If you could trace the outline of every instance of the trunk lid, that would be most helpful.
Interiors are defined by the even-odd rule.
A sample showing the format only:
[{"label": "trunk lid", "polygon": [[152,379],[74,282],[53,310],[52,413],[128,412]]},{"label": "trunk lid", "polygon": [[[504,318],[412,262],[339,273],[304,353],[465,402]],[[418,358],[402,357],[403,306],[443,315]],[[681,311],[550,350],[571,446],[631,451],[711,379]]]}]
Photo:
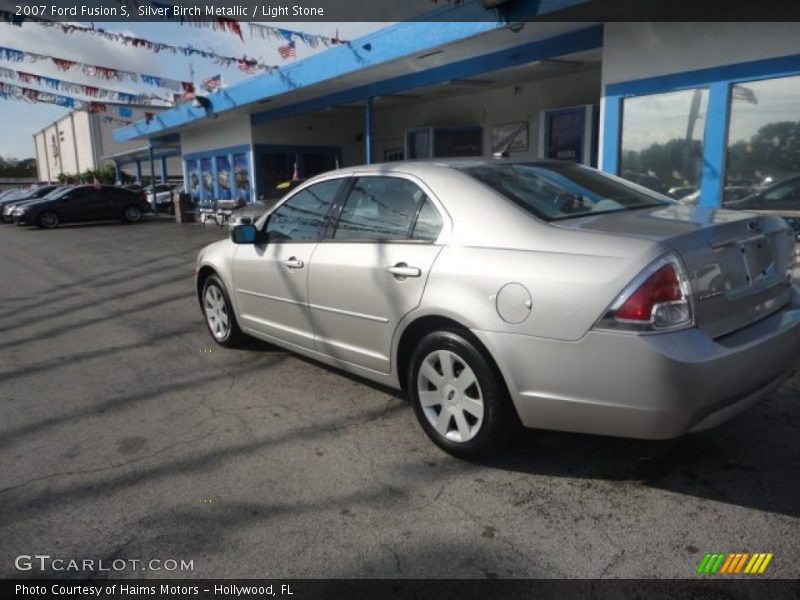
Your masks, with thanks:
[{"label": "trunk lid", "polygon": [[745,327],[775,312],[787,304],[791,297],[791,268],[794,262],[794,236],[783,220],[775,217],[749,213],[689,206],[678,204],[660,208],[628,211],[561,221],[556,226],[579,230],[594,231],[661,242],[675,251],[686,266],[692,289],[692,304],[697,327],[715,338]]}]

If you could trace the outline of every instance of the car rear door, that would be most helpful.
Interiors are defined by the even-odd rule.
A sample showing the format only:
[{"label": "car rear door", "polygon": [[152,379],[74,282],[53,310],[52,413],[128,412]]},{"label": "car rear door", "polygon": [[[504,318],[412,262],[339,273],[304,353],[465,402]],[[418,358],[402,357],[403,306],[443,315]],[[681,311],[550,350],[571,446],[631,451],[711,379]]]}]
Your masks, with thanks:
[{"label": "car rear door", "polygon": [[390,176],[362,176],[355,179],[343,199],[337,220],[313,253],[309,275],[309,299],[317,350],[338,359],[383,373],[391,371],[390,351],[393,334],[401,318],[419,305],[428,275],[441,247],[436,243],[445,225],[444,213],[421,182],[411,177],[394,175]]},{"label": "car rear door", "polygon": [[238,245],[233,262],[234,289],[241,327],[246,331],[308,349],[314,349],[314,336],[308,304],[308,276],[311,257],[327,224],[327,215],[345,178],[339,177],[320,182],[300,190],[284,202],[270,214],[264,226],[267,242],[263,244]]}]

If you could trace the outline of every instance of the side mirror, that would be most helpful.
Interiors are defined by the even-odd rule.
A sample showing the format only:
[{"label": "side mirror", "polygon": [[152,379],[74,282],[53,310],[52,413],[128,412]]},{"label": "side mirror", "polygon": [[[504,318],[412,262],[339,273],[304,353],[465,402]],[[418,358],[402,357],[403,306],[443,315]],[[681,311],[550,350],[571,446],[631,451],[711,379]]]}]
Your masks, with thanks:
[{"label": "side mirror", "polygon": [[257,228],[251,224],[242,224],[234,227],[231,233],[231,238],[234,244],[256,244],[261,236]]}]

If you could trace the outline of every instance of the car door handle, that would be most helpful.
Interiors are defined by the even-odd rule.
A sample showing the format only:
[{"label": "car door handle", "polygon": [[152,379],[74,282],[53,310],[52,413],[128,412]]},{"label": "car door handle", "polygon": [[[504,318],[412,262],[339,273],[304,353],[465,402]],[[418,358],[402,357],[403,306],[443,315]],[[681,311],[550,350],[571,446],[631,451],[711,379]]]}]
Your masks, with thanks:
[{"label": "car door handle", "polygon": [[388,267],[387,271],[396,277],[400,278],[413,277],[421,277],[421,270],[416,267],[411,267],[404,263],[399,263],[395,265]]},{"label": "car door handle", "polygon": [[304,264],[302,260],[296,258],[296,257],[292,257],[287,260],[282,261],[283,265],[290,269],[298,269],[303,268]]}]

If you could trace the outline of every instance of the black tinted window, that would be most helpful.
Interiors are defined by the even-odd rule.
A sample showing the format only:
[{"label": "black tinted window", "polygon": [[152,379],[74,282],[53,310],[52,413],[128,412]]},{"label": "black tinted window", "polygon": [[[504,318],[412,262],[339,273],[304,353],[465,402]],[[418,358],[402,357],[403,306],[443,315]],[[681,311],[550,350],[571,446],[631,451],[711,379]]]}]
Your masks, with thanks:
[{"label": "black tinted window", "polygon": [[462,170],[539,218],[550,221],[672,204],[672,200],[640,187],[587,168],[575,165],[510,163],[467,167]]},{"label": "black tinted window", "polygon": [[441,215],[430,200],[426,198],[419,212],[412,234],[412,239],[430,241],[435,241],[438,237],[441,231],[443,225],[443,221]]},{"label": "black tinted window", "polygon": [[311,186],[299,192],[271,214],[268,220],[266,231],[271,241],[313,241],[319,239],[327,211],[331,203],[334,199],[342,182],[342,179],[334,179]]},{"label": "black tinted window", "polygon": [[412,182],[404,179],[389,177],[367,177],[359,178],[347,197],[334,234],[334,239],[355,240],[398,240],[409,239],[411,228],[418,204],[425,198],[424,192]]}]

